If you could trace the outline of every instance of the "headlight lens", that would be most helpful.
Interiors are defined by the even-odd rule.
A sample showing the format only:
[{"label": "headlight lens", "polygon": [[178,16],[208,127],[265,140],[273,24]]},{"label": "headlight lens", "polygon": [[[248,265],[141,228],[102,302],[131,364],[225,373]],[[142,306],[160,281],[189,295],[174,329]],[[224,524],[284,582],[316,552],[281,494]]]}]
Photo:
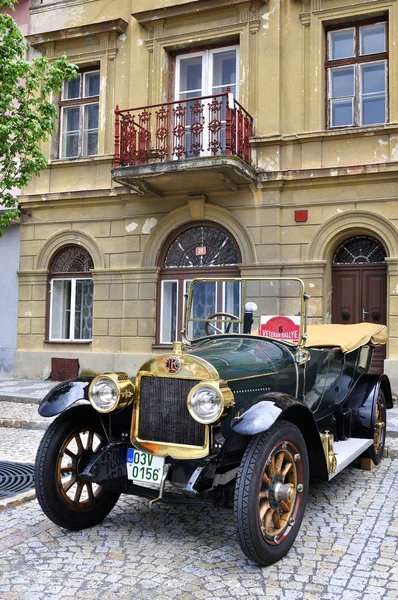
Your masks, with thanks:
[{"label": "headlight lens", "polygon": [[224,407],[224,403],[219,393],[215,387],[205,385],[201,385],[194,388],[188,398],[188,408],[190,413],[194,419],[201,423],[208,424],[215,422],[222,414]]},{"label": "headlight lens", "polygon": [[90,401],[96,410],[104,413],[112,411],[117,406],[119,398],[119,392],[117,384],[111,379],[107,377],[103,377],[99,376],[93,381],[90,387],[89,395]]}]

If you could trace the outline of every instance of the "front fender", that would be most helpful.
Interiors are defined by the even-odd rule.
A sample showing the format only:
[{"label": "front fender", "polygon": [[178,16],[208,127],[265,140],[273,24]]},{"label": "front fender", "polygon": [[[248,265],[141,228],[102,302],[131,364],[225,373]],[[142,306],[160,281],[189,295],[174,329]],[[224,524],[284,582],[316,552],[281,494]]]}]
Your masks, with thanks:
[{"label": "front fender", "polygon": [[231,422],[231,428],[236,432],[242,435],[255,435],[269,429],[278,418],[290,407],[297,405],[309,411],[303,404],[288,395],[277,392],[272,392],[260,396],[236,413]]},{"label": "front fender", "polygon": [[241,435],[252,436],[263,432],[270,428],[278,419],[289,421],[298,427],[305,441],[307,448],[311,474],[311,478],[315,478],[328,481],[328,470],[325,456],[316,422],[311,410],[293,397],[277,392],[271,392],[256,399],[236,414],[231,422],[231,429]]},{"label": "front fender", "polygon": [[38,410],[39,414],[44,417],[50,417],[59,414],[68,408],[78,400],[88,400],[88,389],[90,384],[94,377],[90,377],[84,378],[80,377],[72,380],[63,382],[54,387],[44,398],[40,404]]}]

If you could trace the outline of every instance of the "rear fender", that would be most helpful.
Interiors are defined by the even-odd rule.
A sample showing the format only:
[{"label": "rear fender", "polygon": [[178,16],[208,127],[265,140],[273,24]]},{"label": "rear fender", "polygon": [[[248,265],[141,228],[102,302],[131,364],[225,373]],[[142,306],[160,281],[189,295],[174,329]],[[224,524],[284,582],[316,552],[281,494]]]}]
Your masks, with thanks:
[{"label": "rear fender", "polygon": [[381,376],[369,374],[363,374],[356,384],[345,402],[344,407],[351,409],[352,413],[351,433],[353,437],[362,438],[372,438],[374,434],[374,428],[373,417],[379,391],[381,389],[384,393],[386,404],[386,408],[392,408],[393,404],[390,382],[387,376],[383,374]]},{"label": "rear fender", "polygon": [[277,392],[271,392],[256,399],[236,414],[231,422],[231,427],[234,432],[246,436],[252,436],[266,431],[278,420],[289,421],[298,427],[306,443],[311,471],[311,477],[323,480],[328,480],[328,470],[325,455],[316,422],[310,409],[293,397]]},{"label": "rear fender", "polygon": [[88,400],[88,389],[90,384],[94,377],[90,377],[84,378],[80,377],[72,380],[63,382],[54,387],[43,399],[38,409],[39,414],[44,417],[49,417],[57,415],[63,412],[73,404],[79,400]]}]

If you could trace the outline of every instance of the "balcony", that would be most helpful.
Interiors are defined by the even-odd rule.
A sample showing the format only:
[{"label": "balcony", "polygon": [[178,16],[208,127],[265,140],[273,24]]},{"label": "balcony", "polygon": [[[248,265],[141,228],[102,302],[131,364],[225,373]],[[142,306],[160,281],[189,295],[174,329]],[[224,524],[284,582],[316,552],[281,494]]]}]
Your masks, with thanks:
[{"label": "balcony", "polygon": [[220,94],[193,98],[132,109],[115,111],[115,161],[112,176],[115,181],[131,188],[141,195],[163,196],[182,192],[186,195],[228,188],[236,191],[241,185],[250,185],[255,180],[255,171],[251,164],[251,153],[250,138],[253,134],[253,119],[228,90]]}]

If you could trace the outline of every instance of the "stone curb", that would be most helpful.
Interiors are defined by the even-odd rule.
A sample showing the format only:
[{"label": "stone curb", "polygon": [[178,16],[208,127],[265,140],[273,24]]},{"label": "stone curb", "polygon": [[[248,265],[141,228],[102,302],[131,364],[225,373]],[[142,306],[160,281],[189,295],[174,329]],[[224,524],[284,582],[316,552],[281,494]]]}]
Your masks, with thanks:
[{"label": "stone curb", "polygon": [[4,419],[0,418],[0,427],[15,428],[19,429],[36,430],[46,430],[52,421],[48,419],[48,422],[28,421],[17,419]]},{"label": "stone curb", "polygon": [[29,490],[29,491],[18,494],[9,498],[1,499],[0,502],[0,512],[10,508],[14,508],[24,503],[32,500],[36,498],[36,494],[35,490]]},{"label": "stone curb", "polygon": [[0,393],[0,402],[12,402],[26,404],[33,404],[38,405],[42,402],[42,398],[34,398],[30,396],[13,396],[9,394],[7,395],[1,395]]}]

